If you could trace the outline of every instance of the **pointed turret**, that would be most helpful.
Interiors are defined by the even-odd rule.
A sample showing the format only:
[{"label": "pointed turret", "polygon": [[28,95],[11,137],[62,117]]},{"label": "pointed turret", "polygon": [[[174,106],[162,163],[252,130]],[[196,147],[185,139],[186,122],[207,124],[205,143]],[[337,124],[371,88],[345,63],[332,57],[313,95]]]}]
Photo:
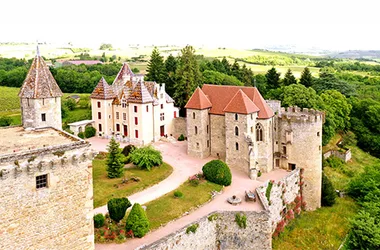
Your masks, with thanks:
[{"label": "pointed turret", "polygon": [[198,86],[197,88],[185,106],[185,108],[190,109],[196,109],[200,110],[210,108],[212,107],[212,105],[210,101],[204,93]]},{"label": "pointed turret", "polygon": [[115,93],[115,94],[119,94],[120,90],[121,91],[128,81],[131,81],[131,83],[133,79],[132,78],[134,74],[127,63],[123,63],[123,64],[114,81],[112,84],[113,89]]},{"label": "pointed turret", "polygon": [[259,109],[249,97],[240,89],[239,89],[237,93],[235,95],[227,105],[223,111],[231,113],[248,114],[260,111],[259,110]]},{"label": "pointed turret", "polygon": [[146,103],[153,102],[153,99],[147,88],[143,82],[141,81],[139,81],[131,92],[130,96],[128,98],[128,102],[135,103]]},{"label": "pointed turret", "polygon": [[114,92],[112,88],[106,81],[104,78],[105,77],[102,77],[95,88],[90,97],[90,98],[95,99],[104,99],[104,100],[116,98]]}]

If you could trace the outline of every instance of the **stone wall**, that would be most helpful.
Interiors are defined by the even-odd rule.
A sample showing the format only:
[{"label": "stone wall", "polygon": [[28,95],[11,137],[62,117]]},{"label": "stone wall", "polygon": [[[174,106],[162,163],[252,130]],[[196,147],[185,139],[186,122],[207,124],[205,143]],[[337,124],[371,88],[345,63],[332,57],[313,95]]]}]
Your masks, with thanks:
[{"label": "stone wall", "polygon": [[215,115],[211,114],[210,117],[211,139],[211,154],[213,157],[220,158],[220,159],[225,161],[226,157],[226,149],[225,120],[225,116],[219,115]]},{"label": "stone wall", "polygon": [[209,118],[208,109],[200,110],[191,109],[187,109],[187,127],[188,149],[188,155],[199,158],[207,158],[210,154],[210,135]]},{"label": "stone wall", "polygon": [[[138,249],[170,250],[171,249],[191,250],[198,249],[271,249],[272,234],[269,219],[268,213],[264,211],[259,212],[251,211],[246,211],[242,212],[236,211],[222,211],[210,214],[184,227],[176,232],[169,235],[147,246],[144,246]],[[240,228],[235,221],[236,214],[245,215],[246,217],[246,228]],[[192,232],[186,233],[187,227],[198,223],[198,229],[193,234]]]},{"label": "stone wall", "polygon": [[331,156],[335,156],[339,158],[345,162],[347,162],[351,159],[352,155],[351,150],[349,149],[344,152],[341,152],[337,150],[330,150],[323,154],[324,158],[326,159]]},{"label": "stone wall", "polygon": [[[2,239],[0,243],[0,249],[94,249],[93,206],[92,175],[91,162],[95,154],[89,149],[88,144],[83,141],[79,141],[72,144],[29,151],[0,156],[0,184],[1,188],[0,199],[0,234]],[[47,173],[48,187],[36,189],[36,177]]]},{"label": "stone wall", "polygon": [[180,117],[176,117],[178,118],[173,119],[173,137],[177,139],[182,134],[186,137],[187,137],[186,122],[186,118]]}]

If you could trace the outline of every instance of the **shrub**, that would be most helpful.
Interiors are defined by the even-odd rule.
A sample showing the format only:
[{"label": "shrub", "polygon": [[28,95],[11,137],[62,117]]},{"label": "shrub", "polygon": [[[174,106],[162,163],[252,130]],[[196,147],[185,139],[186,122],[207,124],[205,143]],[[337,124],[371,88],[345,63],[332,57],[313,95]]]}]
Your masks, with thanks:
[{"label": "shrub", "polygon": [[79,132],[78,135],[79,138],[84,139],[85,138],[85,134],[83,132]]},{"label": "shrub", "polygon": [[177,190],[177,191],[174,192],[174,196],[177,198],[179,198],[183,197],[183,193]]},{"label": "shrub", "polygon": [[7,116],[3,116],[1,117],[0,118],[0,127],[3,127],[11,125],[12,121],[13,120],[9,117]]},{"label": "shrub", "polygon": [[103,214],[97,214],[93,217],[94,221],[94,224],[95,228],[99,228],[103,226],[105,221],[105,218]]},{"label": "shrub", "polygon": [[189,234],[190,232],[195,233],[197,229],[199,226],[198,222],[197,224],[194,224],[190,226],[186,229],[186,234]]},{"label": "shrub", "polygon": [[366,211],[362,210],[355,216],[354,220],[351,221],[351,228],[348,234],[347,243],[348,249],[380,249],[380,221],[375,217]]},{"label": "shrub", "polygon": [[194,175],[189,177],[189,183],[193,186],[198,186],[200,182],[200,174],[196,174]]},{"label": "shrub", "polygon": [[119,143],[116,142],[114,138],[112,138],[108,146],[108,155],[106,165],[107,165],[107,169],[108,177],[111,178],[117,178],[121,177],[124,171],[124,156],[122,155]]},{"label": "shrub", "polygon": [[149,231],[150,224],[149,226],[149,221],[145,212],[139,203],[135,203],[132,208],[130,213],[126,221],[126,230],[127,232],[132,231],[134,236],[141,238],[142,237]]},{"label": "shrub", "polygon": [[87,126],[85,129],[85,130],[84,134],[86,138],[90,138],[94,136],[95,136],[96,132],[96,129],[95,128],[91,126]]},{"label": "shrub", "polygon": [[330,166],[332,168],[337,169],[341,169],[344,164],[344,161],[341,159],[335,156],[332,156],[326,159],[328,166]]},{"label": "shrub", "polygon": [[75,109],[76,105],[76,101],[74,99],[70,98],[68,99],[64,102],[64,106],[68,108],[67,109],[71,111]]},{"label": "shrub", "polygon": [[257,174],[257,177],[260,177],[262,174],[263,173],[259,170]]},{"label": "shrub", "polygon": [[270,204],[270,198],[271,190],[273,186],[274,181],[272,180],[268,182],[268,185],[266,190],[266,194],[265,194],[268,201]]},{"label": "shrub", "polygon": [[150,171],[153,166],[158,166],[162,164],[163,163],[162,158],[161,152],[157,150],[150,146],[148,146],[144,147],[138,148],[134,150],[129,154],[128,159],[134,164],[138,166],[142,169],[146,169]]},{"label": "shrub", "polygon": [[184,135],[182,134],[178,137],[178,141],[184,141],[185,139]]},{"label": "shrub", "polygon": [[207,180],[214,183],[226,186],[230,185],[232,181],[232,177],[231,172],[227,164],[220,160],[212,160],[204,165],[202,169],[204,175]]},{"label": "shrub", "polygon": [[137,148],[134,145],[130,144],[126,146],[125,146],[122,151],[122,153],[126,158],[126,159],[125,163],[129,163],[129,159],[128,156],[129,156],[131,152],[132,152]]},{"label": "shrub", "polygon": [[246,222],[247,218],[245,214],[241,215],[242,214],[238,213],[236,214],[235,215],[235,221],[238,225],[240,228],[244,228],[245,230],[246,226]]},{"label": "shrub", "polygon": [[213,214],[208,217],[208,221],[214,221],[218,219],[219,215],[216,213],[214,214]]},{"label": "shrub", "polygon": [[112,198],[112,199],[108,201],[107,206],[109,213],[110,218],[116,222],[118,223],[118,222],[124,218],[126,211],[131,205],[130,201],[126,198]]}]

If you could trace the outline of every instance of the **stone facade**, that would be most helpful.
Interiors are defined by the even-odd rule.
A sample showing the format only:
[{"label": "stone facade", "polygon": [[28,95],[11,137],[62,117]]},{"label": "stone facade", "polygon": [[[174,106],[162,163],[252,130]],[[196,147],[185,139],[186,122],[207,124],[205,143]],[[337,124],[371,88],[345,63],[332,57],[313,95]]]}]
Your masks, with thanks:
[{"label": "stone facade", "polygon": [[[63,136],[71,138],[72,142],[63,145],[51,146],[7,154],[0,154],[0,185],[2,191],[0,195],[0,233],[2,237],[0,244],[0,249],[94,249],[93,208],[92,173],[91,162],[95,154],[89,148],[89,144],[64,132],[60,132]],[[45,174],[47,179],[47,187],[37,188],[37,179]]]},{"label": "stone facade", "polygon": [[173,130],[171,135],[177,139],[181,134],[185,136],[183,137],[187,137],[186,120],[186,118],[182,117],[177,117],[177,118],[173,120]]},{"label": "stone facade", "polygon": [[189,109],[187,112],[187,128],[188,150],[188,154],[195,157],[201,158],[205,158],[209,156],[211,150],[210,143],[210,130],[208,110],[207,109],[201,110]]}]

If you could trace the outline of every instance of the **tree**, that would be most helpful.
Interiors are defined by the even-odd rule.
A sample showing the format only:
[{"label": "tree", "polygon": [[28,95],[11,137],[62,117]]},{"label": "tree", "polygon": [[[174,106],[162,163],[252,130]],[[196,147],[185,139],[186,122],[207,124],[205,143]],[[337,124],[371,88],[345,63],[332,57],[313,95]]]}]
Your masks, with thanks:
[{"label": "tree", "polygon": [[109,212],[110,218],[116,222],[117,223],[124,218],[126,211],[131,205],[130,201],[126,198],[122,197],[124,198],[113,198],[109,200],[107,204],[107,208]]},{"label": "tree", "polygon": [[161,152],[155,149],[151,146],[147,146],[145,147],[137,148],[132,151],[129,155],[127,159],[137,166],[138,166],[143,169],[147,169],[149,172],[153,166],[158,166],[162,164],[163,162]]},{"label": "tree", "polygon": [[277,72],[275,68],[273,66],[266,74],[267,85],[268,89],[276,89],[280,87],[280,76],[281,74]]},{"label": "tree", "polygon": [[148,63],[147,69],[146,80],[153,81],[155,81],[159,83],[164,83],[166,79],[166,75],[164,62],[163,58],[160,54],[158,49],[155,47],[152,52],[150,61]]},{"label": "tree", "polygon": [[121,152],[122,150],[118,147],[120,146],[113,137],[112,137],[109,144],[107,148],[108,150],[108,156],[106,164],[107,166],[108,177],[111,178],[117,178],[121,177],[124,171],[124,157]]},{"label": "tree", "polygon": [[112,44],[107,44],[103,43],[103,45],[102,43],[99,49],[100,50],[112,50],[113,47]]},{"label": "tree", "polygon": [[337,195],[332,183],[324,173],[322,173],[322,201],[321,199],[322,206],[331,206],[335,204]]},{"label": "tree", "polygon": [[149,231],[150,224],[149,226],[149,221],[145,212],[141,205],[137,203],[135,203],[132,208],[130,212],[126,221],[126,232],[132,231],[134,236],[141,238],[142,237]]},{"label": "tree", "polygon": [[313,78],[310,71],[308,67],[305,67],[303,71],[302,72],[300,80],[300,84],[301,84],[307,87],[311,87],[313,83]]},{"label": "tree", "polygon": [[173,96],[178,106],[184,110],[183,108],[196,88],[201,84],[201,78],[202,76],[199,67],[198,63],[195,56],[195,51],[193,47],[188,45],[181,50],[181,54],[176,72],[176,79],[174,95]]},{"label": "tree", "polygon": [[166,80],[165,79],[166,86],[165,84],[166,91],[170,96],[174,96],[175,85],[176,75],[175,75],[177,67],[177,60],[171,53],[167,58],[165,62]]},{"label": "tree", "polygon": [[283,84],[284,86],[288,86],[292,84],[297,84],[297,81],[292,72],[289,68],[285,75],[283,80]]},{"label": "tree", "polygon": [[0,127],[4,127],[9,126],[11,125],[12,121],[11,117],[7,116],[0,116]]},{"label": "tree", "polygon": [[291,84],[293,85],[286,86],[282,88],[282,96],[281,94],[282,104],[285,106],[297,106],[303,108],[312,108],[317,109],[321,107],[321,103],[322,103],[321,97],[317,95],[316,91],[314,89],[305,87],[304,85],[298,84]]},{"label": "tree", "polygon": [[221,62],[224,68],[226,74],[230,74],[231,72],[230,73],[231,69],[231,66],[227,59],[225,58],[227,57],[223,57],[222,61]]}]

